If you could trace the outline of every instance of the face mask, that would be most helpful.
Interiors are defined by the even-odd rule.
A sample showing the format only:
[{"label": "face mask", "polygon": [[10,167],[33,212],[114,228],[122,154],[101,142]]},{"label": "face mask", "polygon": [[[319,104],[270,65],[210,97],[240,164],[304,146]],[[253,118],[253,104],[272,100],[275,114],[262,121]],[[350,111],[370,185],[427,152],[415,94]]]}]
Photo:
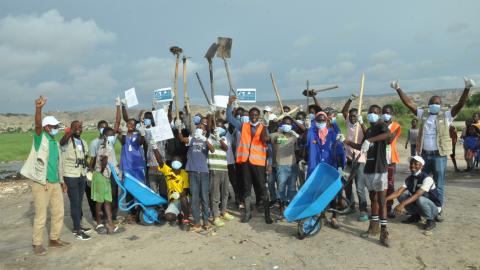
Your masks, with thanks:
[{"label": "face mask", "polygon": [[195,131],[195,135],[198,136],[203,136],[203,130],[201,128],[197,128]]},{"label": "face mask", "polygon": [[376,123],[379,119],[379,115],[378,115],[374,113],[369,113],[367,117],[369,122],[372,123]]},{"label": "face mask", "polygon": [[309,119],[312,120],[315,118],[315,115],[311,113],[310,115],[309,113]]},{"label": "face mask", "polygon": [[285,132],[286,133],[290,132],[292,129],[292,125],[285,124],[280,127],[281,131]]},{"label": "face mask", "polygon": [[332,123],[336,123],[336,117],[333,117],[331,120]]},{"label": "face mask", "polygon": [[144,119],[144,125],[146,126],[150,126],[152,123],[151,119]]},{"label": "face mask", "polygon": [[319,122],[321,123],[317,122],[316,121],[316,126],[318,129],[322,129],[326,128],[326,124],[327,126],[326,122]]},{"label": "face mask", "polygon": [[391,120],[391,115],[387,114],[383,114],[382,117],[383,120],[387,122]]},{"label": "face mask", "polygon": [[256,126],[261,122],[258,121],[254,123],[250,122],[250,125],[255,126]]},{"label": "face mask", "polygon": [[103,134],[104,128],[100,128],[99,131],[101,136]]},{"label": "face mask", "polygon": [[438,104],[430,104],[429,106],[429,110],[430,114],[434,114],[434,115],[439,113],[440,111],[441,106]]},{"label": "face mask", "polygon": [[193,117],[193,121],[195,125],[198,125],[201,121],[201,117],[197,115]]},{"label": "face mask", "polygon": [[249,116],[242,116],[241,118],[241,122],[244,123],[250,122],[249,121]]},{"label": "face mask", "polygon": [[177,170],[181,168],[182,167],[182,163],[180,161],[176,160],[174,160],[171,165],[173,169]]},{"label": "face mask", "polygon": [[303,125],[304,123],[304,121],[302,120],[297,120],[297,122]]},{"label": "face mask", "polygon": [[136,130],[139,130],[141,127],[140,123],[137,123],[136,126]]},{"label": "face mask", "polygon": [[116,140],[116,137],[114,136],[109,136],[107,137],[107,141],[108,141],[110,145],[114,145]]},{"label": "face mask", "polygon": [[226,130],[221,127],[216,127],[216,129],[215,129],[218,135],[220,136],[224,136],[226,134]]},{"label": "face mask", "polygon": [[59,130],[60,129],[51,129],[49,134],[52,136],[54,136],[58,134]]}]

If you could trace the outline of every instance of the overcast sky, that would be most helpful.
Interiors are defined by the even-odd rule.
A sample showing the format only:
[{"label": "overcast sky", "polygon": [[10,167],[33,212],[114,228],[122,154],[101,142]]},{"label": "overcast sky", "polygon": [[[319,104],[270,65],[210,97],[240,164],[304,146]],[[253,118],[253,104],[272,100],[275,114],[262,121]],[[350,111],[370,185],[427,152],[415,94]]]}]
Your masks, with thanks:
[{"label": "overcast sky", "polygon": [[[33,100],[41,94],[48,97],[47,110],[77,110],[102,106],[113,106],[115,97],[131,87],[136,87],[141,106],[149,107],[152,90],[173,85],[174,57],[169,51],[169,46],[180,45],[186,55],[192,57],[188,65],[188,88],[192,103],[206,104],[193,72],[199,72],[208,89],[208,66],[203,56],[210,45],[219,36],[233,37],[232,57],[229,61],[235,88],[257,88],[259,100],[274,100],[274,93],[268,74],[274,72],[282,99],[298,98],[308,78],[312,87],[337,83],[341,88],[322,96],[345,95],[358,91],[361,72],[366,73],[365,94],[376,94],[391,91],[389,81],[399,79],[403,88],[411,90],[463,87],[463,75],[469,76],[480,82],[480,1],[429,0],[425,1],[219,1],[42,1],[1,0],[0,6],[0,112],[33,112]],[[228,94],[228,86],[222,60],[214,59],[215,83],[218,94]],[[178,89],[183,92],[181,82]]]}]

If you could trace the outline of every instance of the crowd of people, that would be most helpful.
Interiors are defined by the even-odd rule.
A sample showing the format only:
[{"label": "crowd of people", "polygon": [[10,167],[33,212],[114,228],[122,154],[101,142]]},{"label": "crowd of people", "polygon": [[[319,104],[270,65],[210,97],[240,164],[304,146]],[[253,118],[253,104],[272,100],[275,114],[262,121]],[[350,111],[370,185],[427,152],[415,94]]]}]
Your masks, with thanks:
[{"label": "crowd of people", "polygon": [[[399,189],[394,187],[396,167],[400,160],[397,142],[402,132],[392,105],[369,105],[366,125],[358,108],[350,108],[358,96],[351,94],[340,112],[345,119],[346,135],[342,134],[336,119],[338,111],[322,105],[313,92],[306,92],[315,101],[307,110],[291,113],[289,106],[284,106],[280,115],[275,115],[270,107],[246,109],[237,105],[236,96],[231,96],[223,113],[212,107],[206,115],[190,112],[187,105],[175,118],[170,104],[167,115],[175,138],[156,142],[150,129],[156,125],[152,111],[141,111],[137,118],[129,117],[124,101],[116,99],[116,118],[112,128],[105,119],[98,122],[98,137],[89,143],[82,139],[83,123],[78,120],[72,122],[57,142],[60,122],[53,116],[42,117],[42,110],[47,98],[41,97],[35,101],[35,125],[34,140],[30,154],[20,173],[33,180],[32,188],[35,210],[33,229],[33,248],[36,255],[47,254],[43,244],[43,235],[49,207],[51,212],[50,247],[65,247],[71,244],[60,239],[64,216],[63,192],[68,194],[74,238],[89,241],[91,228],[82,227],[82,203],[86,196],[97,234],[120,234],[118,208],[119,188],[114,180],[114,174],[124,177],[127,173],[146,185],[168,201],[161,217],[171,223],[196,232],[224,226],[236,218],[228,210],[233,206],[241,211],[240,222],[249,223],[255,209],[264,213],[265,223],[273,223],[269,210],[276,206],[282,212],[294,198],[298,190],[321,162],[336,168],[344,180],[345,201],[340,194],[332,201],[330,207],[355,212],[358,204],[358,221],[370,223],[362,237],[380,237],[380,243],[388,247],[390,242],[387,226],[388,218],[407,213],[409,217],[403,222],[412,223],[425,219],[424,230],[432,230],[441,219],[445,201],[445,174],[448,156],[452,150],[450,131],[453,120],[463,106],[475,82],[465,79],[465,88],[458,103],[444,111],[440,96],[432,96],[428,102],[428,109],[418,108],[402,90],[398,82],[392,82],[391,86],[414,115],[405,148],[410,144],[410,175]],[[469,159],[478,148],[478,136],[479,118],[476,114],[476,119],[467,126],[463,138]],[[135,222],[138,210],[134,208],[128,212],[124,222]],[[339,228],[339,222],[334,211],[332,217],[324,220],[333,228]],[[116,157],[115,146],[119,142],[121,146],[120,159]],[[127,202],[134,198],[128,193]],[[393,208],[394,199],[400,202]],[[121,128],[122,118],[126,124]],[[470,161],[469,168],[475,165]],[[370,200],[370,212],[367,206]]]}]

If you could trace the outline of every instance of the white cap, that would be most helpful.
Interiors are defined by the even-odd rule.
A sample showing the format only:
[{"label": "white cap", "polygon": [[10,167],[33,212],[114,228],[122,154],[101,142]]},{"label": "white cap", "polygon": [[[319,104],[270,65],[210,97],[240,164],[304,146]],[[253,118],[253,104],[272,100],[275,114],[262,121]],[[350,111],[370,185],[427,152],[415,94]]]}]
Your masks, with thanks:
[{"label": "white cap", "polygon": [[271,107],[267,105],[267,106],[264,107],[264,111],[271,112],[272,111]]},{"label": "white cap", "polygon": [[413,159],[421,163],[423,167],[424,164],[425,166],[425,162],[424,159],[420,156],[416,155],[418,156],[411,156],[410,159],[411,160]]},{"label": "white cap", "polygon": [[44,127],[48,125],[50,125],[54,126],[59,124],[60,122],[53,116],[47,116],[43,118],[42,123],[42,127]]}]

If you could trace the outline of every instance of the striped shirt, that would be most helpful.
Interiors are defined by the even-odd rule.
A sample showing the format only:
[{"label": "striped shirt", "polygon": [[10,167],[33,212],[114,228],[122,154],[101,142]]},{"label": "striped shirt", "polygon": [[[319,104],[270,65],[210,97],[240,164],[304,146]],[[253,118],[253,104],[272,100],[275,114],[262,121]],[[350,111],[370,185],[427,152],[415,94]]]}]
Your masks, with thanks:
[{"label": "striped shirt", "polygon": [[[209,170],[222,171],[226,171],[228,170],[227,165],[227,153],[222,148],[221,150],[221,146],[220,142],[216,141],[211,135],[209,139],[209,141],[212,145],[215,150],[212,154],[209,150],[208,155],[208,164]],[[223,139],[226,145],[230,148],[230,144],[226,138],[227,137],[222,137],[222,141]]]}]

